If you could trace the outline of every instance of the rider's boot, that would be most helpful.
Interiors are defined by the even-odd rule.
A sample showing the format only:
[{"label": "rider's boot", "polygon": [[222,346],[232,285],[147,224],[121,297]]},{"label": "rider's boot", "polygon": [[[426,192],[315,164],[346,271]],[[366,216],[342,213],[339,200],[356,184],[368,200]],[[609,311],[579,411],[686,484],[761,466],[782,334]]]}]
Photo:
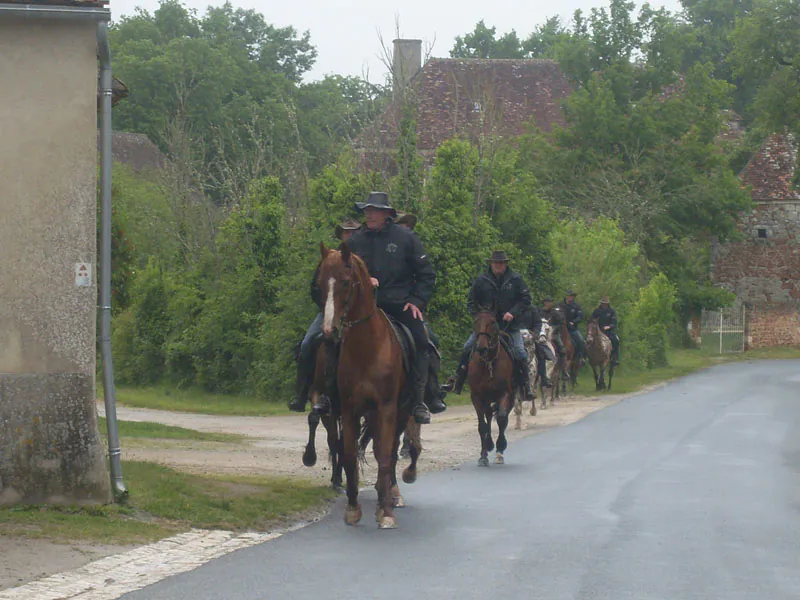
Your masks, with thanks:
[{"label": "rider's boot", "polygon": [[296,412],[304,412],[306,404],[308,400],[309,394],[313,381],[313,373],[301,358],[298,363],[297,368],[296,395],[289,404],[289,409]]},{"label": "rider's boot", "polygon": [[412,414],[416,422],[420,424],[430,424],[430,412],[424,401],[425,391],[427,381],[428,369],[428,358],[427,351],[420,351],[415,357],[411,372],[411,379],[410,384],[412,407]]},{"label": "rider's boot", "polygon": [[612,350],[611,364],[614,366],[618,366],[620,365],[619,354],[619,348],[617,348]]},{"label": "rider's boot", "polygon": [[460,364],[458,367],[455,375],[450,377],[447,383],[442,386],[442,389],[447,392],[451,392],[457,394],[461,394],[467,377],[468,368],[466,365]]},{"label": "rider's boot", "polygon": [[442,391],[443,386],[439,390],[434,386],[427,386],[426,382],[426,388],[430,387],[426,404],[427,404],[431,414],[438,414],[446,411],[447,405],[444,401],[445,391]]}]

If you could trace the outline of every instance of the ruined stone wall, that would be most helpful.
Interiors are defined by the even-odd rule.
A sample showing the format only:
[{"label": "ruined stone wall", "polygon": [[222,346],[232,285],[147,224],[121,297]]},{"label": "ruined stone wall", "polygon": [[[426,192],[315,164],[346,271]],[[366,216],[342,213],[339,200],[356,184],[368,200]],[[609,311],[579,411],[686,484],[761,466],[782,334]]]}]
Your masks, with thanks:
[{"label": "ruined stone wall", "polygon": [[[1,19],[0,24],[0,187],[0,407],[0,506],[20,502],[104,502],[110,499],[107,467],[98,431],[95,404],[96,245],[96,99],[97,69],[95,24],[89,23]],[[86,275],[76,273],[80,263],[87,265]]]},{"label": "ruined stone wall", "polygon": [[743,219],[740,228],[743,240],[721,246],[715,255],[712,270],[714,281],[733,291],[748,308],[748,346],[753,347],[800,344],[800,201],[773,201],[758,203],[753,211]]}]

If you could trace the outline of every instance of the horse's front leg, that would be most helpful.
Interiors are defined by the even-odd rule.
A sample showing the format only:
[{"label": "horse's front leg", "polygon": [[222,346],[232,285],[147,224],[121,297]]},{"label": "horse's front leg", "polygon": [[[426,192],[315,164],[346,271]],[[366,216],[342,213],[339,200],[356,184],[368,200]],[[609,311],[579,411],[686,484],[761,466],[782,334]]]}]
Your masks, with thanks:
[{"label": "horse's front leg", "polygon": [[378,439],[372,441],[377,446],[378,472],[378,508],[377,515],[380,529],[393,529],[397,527],[397,521],[394,511],[394,505],[391,491],[392,483],[392,468],[396,465],[398,436],[397,431],[397,402],[390,402],[378,407]]},{"label": "horse's front leg", "polygon": [[409,441],[409,454],[411,461],[409,465],[403,472],[403,482],[410,484],[415,482],[417,478],[417,461],[421,453],[422,448],[421,439],[421,425],[417,423],[412,417],[408,422],[406,433]]},{"label": "horse's front leg", "polygon": [[488,446],[486,441],[489,436],[489,430],[484,411],[481,404],[481,401],[473,395],[473,405],[475,409],[478,421],[478,431],[481,444],[481,453],[478,462],[478,466],[488,467]]},{"label": "horse's front leg", "polygon": [[506,394],[499,402],[501,408],[498,412],[496,417],[499,431],[497,442],[496,464],[504,464],[504,457],[503,455],[508,445],[505,433],[508,423],[508,412],[511,402],[511,394]]},{"label": "horse's front leg", "polygon": [[348,502],[345,513],[345,522],[349,525],[356,525],[362,517],[362,510],[358,500],[358,471],[357,467],[359,420],[355,414],[343,414],[342,422],[343,464],[346,477],[346,483]]},{"label": "horse's front leg", "polygon": [[317,460],[317,456],[315,446],[315,439],[316,431],[320,421],[320,417],[312,411],[308,416],[309,438],[302,458],[303,464],[307,467],[311,467],[315,465]]},{"label": "horse's front leg", "polygon": [[597,368],[595,365],[591,365],[595,382],[596,387],[596,391],[599,391],[600,387],[600,380],[598,374]]},{"label": "horse's front leg", "polygon": [[[515,430],[522,430],[521,415],[523,411],[522,401],[523,403],[521,394],[517,394],[515,397],[514,408],[513,407],[516,419],[515,420]],[[532,410],[535,414],[535,397],[532,403]]]},{"label": "horse's front leg", "polygon": [[334,488],[342,488],[342,458],[341,439],[338,418],[331,416],[327,416],[322,419],[327,432],[327,440],[332,470],[331,483]]},{"label": "horse's front leg", "polygon": [[600,390],[604,390],[606,389],[605,378],[605,366],[601,364],[600,371],[600,375],[599,386]]}]

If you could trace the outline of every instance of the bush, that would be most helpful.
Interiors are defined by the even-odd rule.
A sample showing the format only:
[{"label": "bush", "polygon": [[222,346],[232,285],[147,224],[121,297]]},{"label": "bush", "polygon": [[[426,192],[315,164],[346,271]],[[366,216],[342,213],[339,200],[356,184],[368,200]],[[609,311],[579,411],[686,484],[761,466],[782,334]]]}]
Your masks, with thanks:
[{"label": "bush", "polygon": [[669,333],[676,320],[676,307],[678,299],[676,286],[670,282],[666,275],[660,273],[651,280],[648,285],[639,291],[639,298],[635,304],[631,313],[631,322],[632,326],[629,330],[630,341],[628,355],[648,369],[666,365],[669,345]]}]

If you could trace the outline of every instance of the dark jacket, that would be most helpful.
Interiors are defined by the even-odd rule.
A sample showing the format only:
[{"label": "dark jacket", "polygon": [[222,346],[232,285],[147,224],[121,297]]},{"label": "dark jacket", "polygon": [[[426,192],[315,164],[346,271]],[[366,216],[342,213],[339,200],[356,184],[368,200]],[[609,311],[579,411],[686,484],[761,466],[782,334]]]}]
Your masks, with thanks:
[{"label": "dark jacket", "polygon": [[319,286],[318,280],[321,263],[315,269],[311,282],[310,291],[312,300],[322,311],[324,302],[323,303],[322,292]]},{"label": "dark jacket", "polygon": [[566,302],[566,299],[561,305],[563,310],[568,330],[572,332],[578,329],[578,324],[583,321],[584,317],[583,311],[578,303],[573,300],[571,304]]},{"label": "dark jacket", "polygon": [[592,312],[592,319],[597,319],[599,325],[602,331],[606,326],[610,326],[610,331],[615,331],[617,324],[617,315],[613,308],[609,306],[604,308],[598,307]]},{"label": "dark jacket", "polygon": [[408,301],[424,311],[433,294],[435,283],[435,272],[418,236],[403,227],[388,221],[386,226],[377,232],[365,228],[356,232],[347,242],[353,252],[365,261],[371,276],[379,281],[377,300],[379,306],[388,309],[403,307]]},{"label": "dark jacket", "polygon": [[508,268],[500,278],[495,277],[489,266],[473,283],[469,293],[468,302],[468,309],[473,318],[482,309],[493,308],[498,322],[502,323],[503,316],[507,311],[514,316],[514,320],[505,326],[505,330],[511,332],[517,331],[526,325],[527,317],[532,305],[529,290],[521,275]]}]

